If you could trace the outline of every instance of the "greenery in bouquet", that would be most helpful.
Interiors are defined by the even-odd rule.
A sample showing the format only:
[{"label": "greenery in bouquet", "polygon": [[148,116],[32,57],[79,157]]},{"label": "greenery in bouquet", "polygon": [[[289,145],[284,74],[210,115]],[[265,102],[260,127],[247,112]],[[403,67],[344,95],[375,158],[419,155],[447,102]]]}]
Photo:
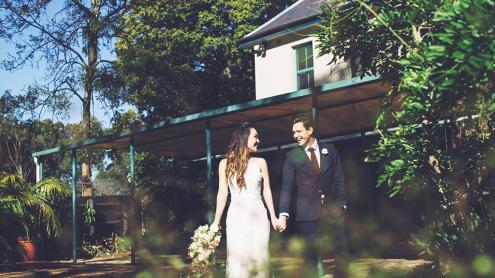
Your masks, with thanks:
[{"label": "greenery in bouquet", "polygon": [[217,246],[219,245],[221,238],[221,232],[219,227],[215,227],[209,228],[208,225],[203,225],[198,227],[191,238],[191,243],[188,249],[188,255],[192,258],[192,262],[193,272],[196,276],[208,276],[209,270],[209,266],[215,264],[215,258],[213,255]]}]

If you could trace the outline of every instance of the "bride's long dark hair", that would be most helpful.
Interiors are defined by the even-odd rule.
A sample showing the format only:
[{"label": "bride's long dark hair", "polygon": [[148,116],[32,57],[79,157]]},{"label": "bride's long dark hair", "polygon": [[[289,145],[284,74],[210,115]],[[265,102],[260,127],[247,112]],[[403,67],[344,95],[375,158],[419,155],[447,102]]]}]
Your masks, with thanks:
[{"label": "bride's long dark hair", "polygon": [[227,153],[226,155],[227,161],[225,175],[226,173],[226,179],[228,184],[233,184],[234,177],[238,187],[242,189],[246,186],[244,178],[244,174],[247,168],[249,158],[248,143],[248,139],[252,128],[254,128],[251,123],[245,122],[238,127],[234,132],[231,138],[230,143],[227,149]]}]

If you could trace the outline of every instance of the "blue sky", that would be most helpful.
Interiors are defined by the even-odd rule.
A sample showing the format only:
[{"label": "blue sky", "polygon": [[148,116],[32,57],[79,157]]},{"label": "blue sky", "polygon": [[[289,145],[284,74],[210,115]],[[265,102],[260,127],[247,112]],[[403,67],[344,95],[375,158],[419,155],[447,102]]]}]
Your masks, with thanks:
[{"label": "blue sky", "polygon": [[[27,65],[22,69],[12,72],[6,71],[0,68],[0,94],[9,89],[14,94],[22,94],[26,90],[28,86],[35,83],[44,84],[44,78],[46,75],[46,67],[43,62],[31,61],[34,66]],[[65,123],[79,123],[82,119],[82,108],[81,101],[75,97],[73,97],[71,106],[67,118],[60,118],[59,120]],[[93,115],[101,121],[105,127],[109,127],[109,121],[113,113],[107,109],[103,103],[99,103],[96,99],[92,109]],[[0,61],[8,57],[8,53],[15,54],[15,46],[3,39],[0,39]],[[114,60],[115,54],[109,49],[102,48],[100,51],[101,58],[108,60]],[[57,11],[62,7],[63,1],[54,1],[49,11]],[[132,107],[128,104],[119,109],[126,110]],[[44,118],[51,118],[52,114],[46,114],[41,116]]]},{"label": "blue sky", "polygon": [[[0,69],[0,94],[9,89],[14,94],[22,94],[28,86],[37,82],[43,84],[46,73],[46,69],[44,64],[41,64],[37,67],[25,66],[23,69],[11,72]],[[65,123],[79,123],[82,119],[82,106],[80,101],[75,96],[72,100],[72,104],[68,114],[69,114],[68,118],[59,120]],[[93,106],[93,113],[99,120],[103,122],[104,126],[108,127],[110,119],[112,115],[112,111],[106,110],[102,103],[95,103]],[[13,46],[4,40],[0,41],[0,49],[3,49],[0,53],[0,60],[5,59],[10,51],[11,54],[14,50]],[[108,50],[102,51],[105,59],[113,59],[113,54]],[[52,115],[47,114],[42,116],[49,119]],[[120,109],[128,109],[131,107],[126,105]]]}]

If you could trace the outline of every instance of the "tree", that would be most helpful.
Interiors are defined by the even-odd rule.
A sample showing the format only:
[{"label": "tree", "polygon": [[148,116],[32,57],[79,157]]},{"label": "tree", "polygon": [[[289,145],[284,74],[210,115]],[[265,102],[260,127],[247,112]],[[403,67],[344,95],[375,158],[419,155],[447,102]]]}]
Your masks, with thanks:
[{"label": "tree", "polygon": [[[34,151],[58,145],[67,144],[72,139],[62,123],[49,120],[35,121],[28,120],[26,121],[20,121],[12,117],[0,117],[0,152],[5,155],[0,158],[0,171],[13,173],[27,181],[35,181],[33,157],[32,159],[31,155]],[[43,172],[45,176],[55,176],[60,177],[65,176],[69,163],[64,160],[65,156],[63,152],[51,156],[42,158],[43,166]],[[66,164],[66,169],[61,165]]]},{"label": "tree", "polygon": [[[495,2],[486,0],[418,1],[369,1],[357,0],[338,6],[327,5],[320,14],[324,20],[319,32],[322,53],[331,53],[337,58],[359,61],[360,75],[376,74],[392,86],[377,122],[377,129],[381,134],[378,142],[368,153],[368,161],[377,162],[383,165],[378,183],[389,186],[391,196],[401,193],[412,198],[415,194],[430,202],[422,203],[427,207],[422,211],[428,229],[416,235],[416,239],[428,254],[439,257],[449,254],[454,258],[466,259],[468,263],[479,258],[480,254],[494,254],[494,199],[495,137],[494,132],[495,86]],[[398,127],[394,133],[386,130],[391,127]],[[479,269],[474,269],[472,275],[479,274]]]},{"label": "tree", "polygon": [[191,1],[143,1],[132,9],[123,22],[123,31],[116,44],[117,62],[116,78],[122,86],[119,94],[114,94],[113,99],[127,102],[136,106],[140,114],[144,115],[146,121],[156,121],[249,100],[254,96],[254,62],[251,50],[240,48],[236,41],[266,21],[267,17],[278,13],[293,1],[231,0],[214,1],[210,0],[193,0]]},{"label": "tree", "polygon": [[0,261],[11,261],[16,259],[15,253],[19,253],[18,242],[18,236],[32,239],[39,239],[45,235],[49,237],[54,236],[59,236],[61,231],[61,227],[59,219],[52,206],[53,203],[70,196],[70,187],[59,180],[54,178],[49,178],[35,184],[28,183],[20,177],[15,175],[2,173],[0,177],[0,225],[3,229],[0,230],[0,246],[2,246],[0,253]]},{"label": "tree", "polygon": [[[39,111],[34,107],[44,107],[40,109],[48,109],[57,114],[61,113],[66,105],[65,99],[52,99],[50,103],[39,104],[39,100],[35,95],[36,90],[29,90],[27,94],[14,96],[9,91],[0,96],[0,107],[1,111],[0,120],[0,150],[3,155],[0,159],[0,171],[14,173],[18,176],[27,181],[34,181],[33,169],[34,165],[31,157],[31,153],[36,150],[53,146],[67,143],[69,139],[65,131],[62,123],[49,120],[39,120]],[[63,161],[63,154],[58,154],[45,159],[46,164],[45,172],[52,176],[61,176],[60,167],[57,166]]]},{"label": "tree", "polygon": [[[60,145],[65,145],[75,141],[82,141],[85,137],[83,124],[65,124],[48,119],[40,120],[40,114],[36,107],[43,107],[56,113],[63,113],[67,103],[65,98],[58,100],[51,99],[51,103],[40,104],[40,100],[30,94],[14,96],[6,91],[0,98],[0,108],[2,113],[0,117],[0,153],[5,154],[0,157],[0,172],[14,173],[27,182],[35,182],[33,158],[31,156],[32,152]],[[67,179],[70,175],[70,157],[62,152],[40,158],[43,164],[43,176],[52,176]],[[95,168],[101,168],[104,152],[103,150],[94,150],[90,162]],[[92,117],[91,125],[94,136],[100,136],[105,134],[100,122]]]},{"label": "tree", "polygon": [[[125,149],[121,150],[109,150],[106,155],[110,162],[99,172],[95,179],[94,184],[95,188],[100,195],[129,195],[129,189],[128,180],[130,173],[129,164],[130,160],[129,155],[129,151]],[[107,131],[107,133],[112,134],[134,126],[139,125],[139,115],[133,110],[130,109],[125,112],[115,112],[112,122],[112,126]],[[135,158],[138,161],[146,159],[146,155],[137,153]]]},{"label": "tree", "polygon": [[2,118],[1,129],[2,140],[1,144],[8,162],[12,167],[14,169],[8,169],[14,171],[19,176],[25,178],[29,177],[32,170],[33,169],[32,162],[29,151],[31,150],[31,146],[29,146],[33,141],[31,127],[29,123],[20,123],[11,122],[12,119],[6,118]]},{"label": "tree", "polygon": [[[42,102],[47,102],[51,99],[69,95],[77,97],[82,102],[84,132],[85,138],[92,137],[91,114],[91,106],[95,95],[95,85],[102,68],[111,66],[112,62],[102,59],[100,52],[101,47],[108,47],[118,32],[118,19],[128,10],[129,2],[125,0],[59,1],[5,0],[0,2],[1,21],[3,25],[1,35],[13,42],[16,48],[16,52],[3,62],[3,67],[8,70],[15,70],[27,65],[35,66],[45,63],[47,68],[47,84],[40,86],[48,92]],[[82,167],[82,176],[89,180],[90,174],[89,153],[86,153]]]}]

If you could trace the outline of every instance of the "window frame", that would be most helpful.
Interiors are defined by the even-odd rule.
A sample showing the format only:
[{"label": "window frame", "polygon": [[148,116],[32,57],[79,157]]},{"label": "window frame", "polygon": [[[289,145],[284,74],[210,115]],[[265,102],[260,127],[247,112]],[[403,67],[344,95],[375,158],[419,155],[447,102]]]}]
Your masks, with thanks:
[{"label": "window frame", "polygon": [[[296,89],[299,90],[314,87],[314,56],[313,41],[308,41],[310,42],[307,42],[296,45],[293,46],[295,66],[295,67]],[[310,67],[300,70],[298,69],[299,63],[297,51],[299,49],[309,47],[307,46],[311,47],[311,51],[312,67]],[[309,73],[310,72],[312,72],[312,80],[313,80],[312,84],[308,80],[308,87],[302,88],[301,89],[300,78],[301,75]],[[308,60],[306,56],[306,65]],[[306,55],[307,57],[307,52]]]}]

